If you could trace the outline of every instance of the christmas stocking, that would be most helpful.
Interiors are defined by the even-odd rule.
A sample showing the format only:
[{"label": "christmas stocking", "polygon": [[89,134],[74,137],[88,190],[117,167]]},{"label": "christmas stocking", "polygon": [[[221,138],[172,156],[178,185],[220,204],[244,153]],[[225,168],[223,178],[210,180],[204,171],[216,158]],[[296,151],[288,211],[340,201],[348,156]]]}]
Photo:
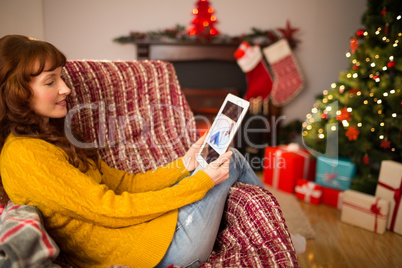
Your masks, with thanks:
[{"label": "christmas stocking", "polygon": [[294,98],[303,88],[303,78],[289,45],[286,39],[282,39],[263,49],[264,55],[271,67],[274,77],[274,82],[272,88],[272,94],[271,98],[273,103],[277,106],[282,106]]},{"label": "christmas stocking", "polygon": [[272,87],[272,78],[269,70],[264,60],[261,50],[259,46],[251,46],[246,42],[242,42],[238,49],[236,51],[234,55],[237,60],[238,64],[244,73],[246,73],[247,86],[247,90],[244,99],[249,100],[252,98],[261,97],[264,99],[269,97]]}]

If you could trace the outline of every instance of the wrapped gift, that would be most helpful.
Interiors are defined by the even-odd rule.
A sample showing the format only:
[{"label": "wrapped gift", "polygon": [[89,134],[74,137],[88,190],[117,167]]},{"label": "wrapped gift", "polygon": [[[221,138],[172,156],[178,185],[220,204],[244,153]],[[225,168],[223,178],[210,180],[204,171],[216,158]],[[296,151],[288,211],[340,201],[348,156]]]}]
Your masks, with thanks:
[{"label": "wrapped gift", "polygon": [[351,181],[355,175],[356,170],[356,166],[347,159],[343,158],[331,158],[324,156],[317,156],[316,182],[319,184],[328,187],[340,190],[345,190],[350,189]]},{"label": "wrapped gift", "polygon": [[[309,159],[310,159],[308,168],[307,172],[303,174],[303,179],[310,181],[311,181],[315,182],[316,168],[316,162],[317,162],[315,157],[311,157],[311,155]],[[305,152],[308,152],[306,149]]]},{"label": "wrapped gift", "polygon": [[295,193],[297,198],[309,203],[316,205],[320,204],[322,192],[321,187],[321,186],[311,181],[306,180],[302,179],[297,179],[297,184],[295,188]]},{"label": "wrapped gift", "polygon": [[321,200],[322,203],[336,208],[339,210],[341,210],[342,203],[343,197],[343,192],[344,191],[321,186],[322,193]]},{"label": "wrapped gift", "polygon": [[292,144],[273,147],[267,147],[265,150],[265,155],[263,164],[264,182],[272,187],[286,192],[293,193],[295,188],[297,179],[302,178],[309,179],[310,174],[314,174],[315,168],[314,162],[307,150],[301,149],[298,144],[292,143]]},{"label": "wrapped gift", "polygon": [[377,233],[382,234],[386,231],[387,222],[389,211],[389,201],[384,199],[363,193],[352,190],[346,190],[343,196],[343,200],[341,212],[341,221],[349,224]]},{"label": "wrapped gift", "polygon": [[402,207],[401,203],[402,183],[402,163],[397,162],[390,160],[385,160],[381,162],[379,178],[376,190],[375,196],[386,199],[390,202],[390,210],[387,227],[390,230],[399,234],[402,234]]}]

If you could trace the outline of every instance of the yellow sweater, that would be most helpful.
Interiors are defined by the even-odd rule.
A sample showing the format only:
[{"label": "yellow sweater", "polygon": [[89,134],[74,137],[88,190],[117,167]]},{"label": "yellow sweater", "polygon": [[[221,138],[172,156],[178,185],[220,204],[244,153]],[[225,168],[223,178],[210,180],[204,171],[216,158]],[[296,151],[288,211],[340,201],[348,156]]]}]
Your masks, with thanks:
[{"label": "yellow sweater", "polygon": [[100,170],[93,168],[84,174],[67,162],[66,153],[58,147],[39,139],[17,137],[10,135],[7,139],[0,156],[0,171],[5,190],[14,203],[36,206],[44,216],[46,229],[65,253],[67,253],[71,262],[78,267],[104,267],[115,264],[126,265],[132,267],[152,267],[159,263],[170,244],[176,227],[178,208],[201,199],[214,185],[211,179],[205,172],[201,171],[192,176],[184,178],[188,173],[181,158],[157,170],[139,174],[131,174],[109,167],[102,161]]}]

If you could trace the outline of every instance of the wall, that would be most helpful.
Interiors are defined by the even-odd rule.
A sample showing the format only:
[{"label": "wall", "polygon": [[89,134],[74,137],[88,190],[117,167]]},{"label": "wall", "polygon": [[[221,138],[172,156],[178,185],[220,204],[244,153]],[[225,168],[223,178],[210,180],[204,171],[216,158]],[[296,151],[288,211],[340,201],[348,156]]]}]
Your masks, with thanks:
[{"label": "wall", "polygon": [[44,39],[43,10],[43,0],[0,0],[0,37],[9,34],[19,34],[30,35],[40,39]]},{"label": "wall", "polygon": [[[294,36],[302,41],[294,52],[306,81],[304,90],[291,102],[283,109],[287,122],[296,118],[303,120],[312,107],[316,95],[329,87],[332,82],[336,81],[339,72],[347,67],[347,60],[344,53],[349,49],[349,39],[360,26],[361,16],[366,9],[366,0],[305,0],[301,1],[293,0],[272,1],[268,0],[209,0],[219,21],[216,26],[222,33],[232,35],[239,35],[250,31],[253,26],[262,29],[273,29],[286,26],[286,19],[290,20],[292,26],[301,29]],[[191,11],[195,6],[197,0],[171,0],[167,1],[155,0],[72,0],[65,1],[57,0],[41,0],[34,3],[43,2],[44,38],[54,44],[64,52],[69,59],[113,59],[130,60],[135,59],[135,50],[133,45],[124,45],[113,42],[113,38],[127,34],[131,31],[142,31],[159,30],[175,26],[177,24],[188,26],[193,18]],[[28,2],[32,0],[18,0],[16,2]],[[25,4],[21,9],[29,10]],[[37,34],[32,30],[33,35]]]}]

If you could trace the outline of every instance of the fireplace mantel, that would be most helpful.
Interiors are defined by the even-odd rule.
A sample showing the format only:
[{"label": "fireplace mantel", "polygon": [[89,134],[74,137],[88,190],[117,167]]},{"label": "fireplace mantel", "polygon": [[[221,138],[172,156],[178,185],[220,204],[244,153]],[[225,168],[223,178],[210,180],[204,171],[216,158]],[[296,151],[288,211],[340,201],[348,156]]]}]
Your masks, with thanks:
[{"label": "fireplace mantel", "polygon": [[235,60],[233,55],[239,44],[208,43],[190,42],[189,41],[183,42],[171,42],[149,41],[136,41],[135,43],[137,47],[137,59],[142,60],[146,59],[155,60],[161,60],[173,62],[182,61],[191,61],[206,60],[223,61],[234,62]]}]

